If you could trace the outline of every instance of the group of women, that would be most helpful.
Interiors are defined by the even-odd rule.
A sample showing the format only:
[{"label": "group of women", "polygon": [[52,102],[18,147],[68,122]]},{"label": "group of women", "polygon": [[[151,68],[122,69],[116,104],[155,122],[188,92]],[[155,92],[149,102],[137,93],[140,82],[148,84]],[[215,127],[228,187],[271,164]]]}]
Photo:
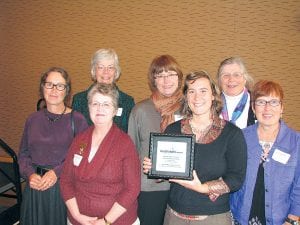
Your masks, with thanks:
[{"label": "group of women", "polygon": [[[151,96],[135,105],[133,98],[120,90],[116,84],[121,72],[117,55],[113,49],[100,49],[94,55],[91,62],[91,72],[93,83],[86,91],[77,94],[73,97],[72,110],[67,104],[71,89],[70,78],[65,70],[54,67],[43,73],[40,83],[40,93],[46,104],[44,108],[30,115],[26,122],[19,152],[20,172],[27,179],[21,211],[21,225],[65,224],[104,225],[134,225],[233,224],[269,224],[277,225],[298,224],[300,213],[300,134],[291,129],[282,121],[283,103],[283,91],[280,85],[272,81],[260,81],[252,88],[253,81],[241,59],[237,57],[228,58],[220,64],[217,76],[218,86],[206,71],[197,71],[188,73],[183,83],[183,73],[177,61],[171,55],[162,55],[154,58],[149,66],[148,78]],[[191,134],[195,135],[193,180],[169,179],[148,179],[147,174],[151,167],[151,161],[148,157],[150,132],[156,132],[172,134]]]}]

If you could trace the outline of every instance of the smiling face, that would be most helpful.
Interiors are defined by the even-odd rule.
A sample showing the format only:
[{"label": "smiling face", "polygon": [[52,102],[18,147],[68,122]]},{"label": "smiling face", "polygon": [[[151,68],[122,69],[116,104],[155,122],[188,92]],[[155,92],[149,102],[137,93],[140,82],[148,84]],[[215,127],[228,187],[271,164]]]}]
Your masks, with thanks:
[{"label": "smiling face", "polygon": [[189,83],[186,96],[187,98],[188,105],[191,110],[193,114],[193,116],[210,116],[211,109],[212,105],[212,102],[215,98],[212,93],[212,91],[209,80],[205,78],[200,78],[198,79]]},{"label": "smiling face", "polygon": [[[256,116],[259,123],[264,126],[273,126],[278,124],[281,117],[281,115],[283,111],[283,107],[281,101],[279,97],[274,95],[270,95],[268,96],[262,96],[257,98],[253,104],[253,110]],[[273,102],[279,102],[279,104],[274,106],[270,105],[269,101],[270,101],[273,100]],[[268,102],[264,105],[256,105],[260,102]]]},{"label": "smiling face", "polygon": [[108,58],[102,60],[97,63],[95,71],[96,79],[98,83],[103,83],[110,84],[114,82],[116,73],[116,69],[114,65],[114,59],[112,58]]},{"label": "smiling face", "polygon": [[89,108],[90,116],[91,119],[95,125],[108,125],[112,124],[113,120],[114,115],[115,117],[116,111],[113,105],[112,98],[109,96],[103,95],[99,93],[95,93],[91,100],[89,104]]},{"label": "smiling face", "polygon": [[[47,105],[54,105],[58,106],[62,104],[64,104],[64,100],[66,95],[66,88],[63,90],[57,90],[57,86],[53,86],[51,89],[47,89],[44,84],[43,89],[43,95],[45,99]],[[61,84],[66,85],[66,81],[63,77],[61,73],[57,72],[50,72],[47,77],[45,81],[45,82],[55,84],[53,85]]]},{"label": "smiling face", "polygon": [[166,97],[169,97],[173,95],[178,88],[178,74],[174,71],[164,71],[160,73],[155,75],[155,85],[160,94],[161,94]]},{"label": "smiling face", "polygon": [[224,93],[229,96],[234,96],[239,95],[243,91],[246,84],[246,80],[244,76],[244,72],[241,68],[237,63],[232,63],[234,64],[229,64],[224,66],[221,71],[219,80],[221,88]]}]

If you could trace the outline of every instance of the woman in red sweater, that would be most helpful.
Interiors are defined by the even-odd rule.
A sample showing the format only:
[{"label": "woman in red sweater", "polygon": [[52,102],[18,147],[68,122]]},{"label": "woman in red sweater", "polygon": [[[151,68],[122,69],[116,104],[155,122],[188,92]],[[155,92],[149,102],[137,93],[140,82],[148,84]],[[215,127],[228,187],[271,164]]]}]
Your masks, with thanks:
[{"label": "woman in red sweater", "polygon": [[90,116],[94,125],[76,137],[71,146],[68,153],[61,178],[61,191],[68,209],[68,224],[79,225],[79,224],[90,225],[125,225],[140,224],[137,215],[137,197],[140,191],[140,165],[138,156],[134,145],[129,136],[118,128],[113,122],[113,118],[117,112],[118,106],[118,92],[115,85],[107,84],[97,84],[88,92],[88,100]]}]

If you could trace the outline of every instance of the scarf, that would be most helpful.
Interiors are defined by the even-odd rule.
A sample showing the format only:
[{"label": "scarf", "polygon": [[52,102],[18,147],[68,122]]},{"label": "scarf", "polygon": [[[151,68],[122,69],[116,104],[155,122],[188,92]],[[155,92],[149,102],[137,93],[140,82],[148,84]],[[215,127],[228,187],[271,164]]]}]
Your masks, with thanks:
[{"label": "scarf", "polygon": [[[205,135],[201,138],[197,140],[196,139],[196,143],[207,144],[212,142],[217,139],[222,132],[227,122],[216,115],[214,116],[213,117],[212,125],[211,127]],[[181,120],[181,133],[186,134],[193,134],[191,126],[189,121],[193,117],[189,117]]]},{"label": "scarf", "polygon": [[229,119],[228,110],[227,108],[226,99],[223,93],[221,95],[224,105],[221,114],[222,112],[222,115],[223,119],[232,122],[234,124],[235,124],[238,118],[239,118],[243,111],[247,102],[248,98],[248,92],[247,88],[244,88],[244,92],[242,96],[242,97],[234,110],[232,114],[232,117],[230,121]]},{"label": "scarf", "polygon": [[160,128],[161,132],[163,132],[167,126],[175,121],[174,117],[174,113],[180,109],[183,98],[181,90],[179,89],[170,97],[166,97],[162,95],[157,91],[152,93],[151,97],[150,98],[153,102],[155,106],[155,108],[161,115],[162,119],[160,124]]}]

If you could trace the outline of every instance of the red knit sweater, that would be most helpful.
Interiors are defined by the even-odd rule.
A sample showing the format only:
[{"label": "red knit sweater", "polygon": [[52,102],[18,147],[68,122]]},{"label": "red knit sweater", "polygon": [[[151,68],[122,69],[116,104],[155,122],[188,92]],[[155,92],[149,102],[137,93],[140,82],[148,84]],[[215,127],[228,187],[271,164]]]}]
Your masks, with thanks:
[{"label": "red knit sweater", "polygon": [[[64,166],[60,181],[62,197],[66,201],[74,197],[76,198],[80,213],[85,215],[103,218],[111,208],[116,201],[127,210],[124,214],[115,221],[113,225],[130,225],[137,219],[137,197],[140,191],[140,164],[136,149],[133,143],[128,135],[122,131],[114,124],[103,140],[97,152],[91,162],[87,162],[90,151],[92,134],[94,125],[75,138],[69,150]],[[81,154],[83,158],[78,166],[75,166],[73,162],[74,154]],[[68,217],[73,225],[80,225],[72,216],[68,212]]]}]

